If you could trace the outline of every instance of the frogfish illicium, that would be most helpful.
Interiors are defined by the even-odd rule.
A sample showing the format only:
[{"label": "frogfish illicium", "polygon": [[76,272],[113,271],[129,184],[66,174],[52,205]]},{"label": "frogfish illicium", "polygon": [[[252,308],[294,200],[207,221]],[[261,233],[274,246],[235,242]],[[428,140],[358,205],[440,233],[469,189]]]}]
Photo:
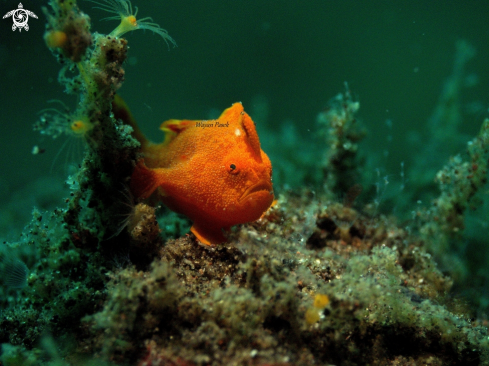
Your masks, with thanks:
[{"label": "frogfish illicium", "polygon": [[142,159],[138,161],[131,178],[130,188],[134,196],[143,200],[154,195],[173,211],[186,215],[193,223],[191,231],[200,242],[208,245],[221,243],[226,241],[225,233],[234,225],[256,221],[271,205],[274,198],[272,186],[272,167],[269,158],[261,148],[255,125],[250,116],[245,112],[241,103],[236,103],[224,111],[218,119],[198,121],[184,120],[170,120],[163,122],[160,128],[167,135],[162,143],[152,143],[141,133],[127,107],[120,97],[116,96],[113,106],[114,115],[134,127],[134,136],[141,144]]}]

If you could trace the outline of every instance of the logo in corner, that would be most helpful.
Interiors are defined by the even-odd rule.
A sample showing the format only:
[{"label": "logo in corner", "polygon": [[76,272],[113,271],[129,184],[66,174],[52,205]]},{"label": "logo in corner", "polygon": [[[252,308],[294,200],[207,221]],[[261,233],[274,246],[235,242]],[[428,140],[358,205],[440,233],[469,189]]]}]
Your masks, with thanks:
[{"label": "logo in corner", "polygon": [[18,8],[9,12],[3,16],[3,19],[12,16],[14,25],[13,23],[12,30],[14,31],[18,28],[20,33],[22,29],[23,28],[27,31],[29,30],[28,21],[29,16],[31,16],[37,19],[38,18],[36,14],[35,14],[31,11],[24,9],[22,3],[19,3]]}]

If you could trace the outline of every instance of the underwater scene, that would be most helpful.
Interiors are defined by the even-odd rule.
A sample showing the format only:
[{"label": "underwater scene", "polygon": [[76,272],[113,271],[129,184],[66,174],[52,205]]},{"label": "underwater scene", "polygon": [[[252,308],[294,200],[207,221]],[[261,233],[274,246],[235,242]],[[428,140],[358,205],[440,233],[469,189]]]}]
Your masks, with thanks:
[{"label": "underwater scene", "polygon": [[0,366],[90,366],[348,365],[402,366],[489,365],[489,67],[489,3],[484,1],[222,0],[0,0],[0,169]]}]

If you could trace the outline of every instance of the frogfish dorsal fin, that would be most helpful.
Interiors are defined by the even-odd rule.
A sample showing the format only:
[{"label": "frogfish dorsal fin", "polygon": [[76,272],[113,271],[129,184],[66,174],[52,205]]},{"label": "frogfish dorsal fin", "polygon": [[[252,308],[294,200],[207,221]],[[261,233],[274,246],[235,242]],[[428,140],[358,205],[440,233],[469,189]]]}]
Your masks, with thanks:
[{"label": "frogfish dorsal fin", "polygon": [[228,108],[223,111],[218,120],[223,122],[222,123],[230,122],[239,120],[240,116],[244,109],[241,103],[242,102],[237,102],[232,105],[232,106]]},{"label": "frogfish dorsal fin", "polygon": [[237,102],[223,112],[219,118],[224,124],[228,121],[236,121],[240,124],[247,136],[248,144],[257,160],[262,162],[261,153],[261,148],[259,138],[253,121],[249,115],[245,112],[241,102]]},{"label": "frogfish dorsal fin", "polygon": [[257,159],[260,161],[262,160],[261,155],[261,148],[259,138],[256,129],[255,125],[251,118],[247,113],[243,111],[242,114],[242,118],[241,122],[242,126],[245,131],[248,138],[248,142]]}]

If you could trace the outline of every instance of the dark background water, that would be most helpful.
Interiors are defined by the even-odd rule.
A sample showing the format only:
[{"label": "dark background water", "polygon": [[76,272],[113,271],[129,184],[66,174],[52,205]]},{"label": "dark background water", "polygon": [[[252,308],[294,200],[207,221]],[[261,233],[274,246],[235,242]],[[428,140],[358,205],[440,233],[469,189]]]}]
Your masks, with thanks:
[{"label": "dark background water", "polygon": [[[489,4],[485,1],[350,1],[179,0],[158,1],[140,0],[132,3],[139,8],[138,18],[152,16],[176,41],[179,47],[169,50],[162,38],[149,32],[137,31],[126,35],[130,46],[125,82],[119,93],[125,98],[145,132],[155,140],[161,139],[158,125],[168,118],[207,119],[237,101],[242,101],[247,111],[264,108],[269,112],[259,129],[269,131],[261,137],[265,151],[284,125],[293,124],[300,139],[295,149],[309,149],[309,143],[317,134],[316,115],[327,106],[328,100],[344,90],[346,80],[361,105],[359,115],[370,132],[363,146],[367,154],[379,156],[379,167],[388,172],[398,172],[401,160],[409,166],[414,150],[413,139],[423,135],[428,120],[438,100],[444,81],[452,72],[456,40],[464,39],[476,48],[478,54],[466,67],[475,85],[464,90],[462,101],[465,113],[460,133],[475,134],[488,111],[489,70],[487,66],[489,37]],[[74,153],[61,152],[52,169],[54,159],[66,139],[61,136],[56,142],[31,130],[39,111],[50,106],[48,100],[59,99],[75,110],[76,98],[65,94],[56,79],[60,66],[45,45],[42,37],[45,28],[44,1],[24,0],[23,7],[36,13],[40,19],[29,19],[29,32],[12,31],[12,18],[0,19],[0,171],[0,197],[4,202],[21,188],[28,192],[31,183],[47,175],[63,181],[65,175],[63,165]],[[92,29],[106,34],[118,25],[116,21],[99,21],[108,14],[92,8],[93,4],[80,0],[78,5],[92,17]],[[1,15],[17,7],[17,0],[0,0]],[[43,155],[31,155],[34,144],[46,149]]]}]

